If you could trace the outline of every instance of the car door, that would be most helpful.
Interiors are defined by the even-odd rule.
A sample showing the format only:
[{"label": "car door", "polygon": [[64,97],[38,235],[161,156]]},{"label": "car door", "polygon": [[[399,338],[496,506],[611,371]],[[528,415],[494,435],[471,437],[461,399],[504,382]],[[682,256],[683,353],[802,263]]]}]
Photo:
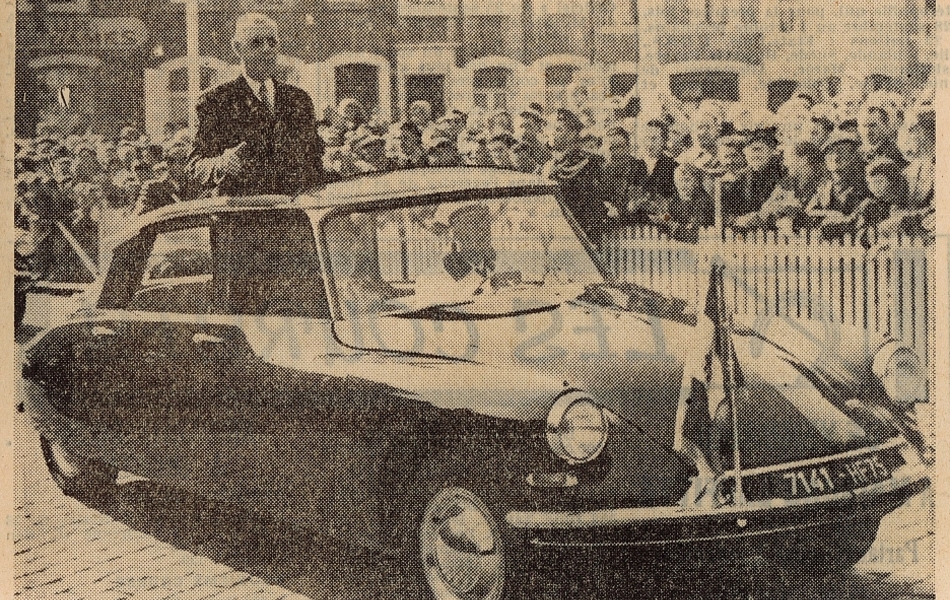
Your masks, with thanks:
[{"label": "car door", "polygon": [[112,409],[118,424],[129,438],[131,457],[137,462],[129,470],[150,478],[192,490],[196,490],[198,479],[199,419],[198,402],[208,389],[208,373],[215,357],[206,342],[206,323],[212,314],[212,218],[205,216],[162,222],[146,233],[153,237],[141,274],[133,283],[134,288],[127,307],[134,345],[131,357],[131,393],[115,399]]},{"label": "car door", "polygon": [[202,476],[201,489],[209,496],[253,507],[266,506],[298,522],[303,518],[319,523],[332,482],[330,476],[336,451],[328,432],[332,421],[334,378],[326,372],[326,357],[338,355],[341,349],[332,341],[329,308],[311,224],[304,211],[287,209],[241,211],[220,215],[216,231],[215,278],[216,320],[205,332],[216,339],[207,377],[210,391],[199,399]]}]

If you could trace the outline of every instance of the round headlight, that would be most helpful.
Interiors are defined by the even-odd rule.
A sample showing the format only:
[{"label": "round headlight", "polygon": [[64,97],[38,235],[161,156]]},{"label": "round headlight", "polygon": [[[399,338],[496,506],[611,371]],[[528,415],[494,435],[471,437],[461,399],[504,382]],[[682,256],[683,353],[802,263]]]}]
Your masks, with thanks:
[{"label": "round headlight", "polygon": [[574,391],[561,396],[554,404],[548,414],[546,435],[548,443],[554,453],[560,457],[572,463],[581,463],[591,461],[599,455],[606,443],[608,430],[608,422],[604,410],[590,398],[580,392]]},{"label": "round headlight", "polygon": [[873,372],[880,380],[890,400],[898,407],[906,409],[918,402],[927,400],[926,385],[923,369],[922,362],[915,351],[897,342],[890,342],[882,347],[876,354],[873,364]]}]

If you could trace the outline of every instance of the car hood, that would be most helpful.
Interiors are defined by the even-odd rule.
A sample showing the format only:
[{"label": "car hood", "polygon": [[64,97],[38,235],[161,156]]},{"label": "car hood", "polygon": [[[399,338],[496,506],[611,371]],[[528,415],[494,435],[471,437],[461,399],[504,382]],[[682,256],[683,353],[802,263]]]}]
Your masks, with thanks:
[{"label": "car hood", "polygon": [[[709,346],[709,337],[699,327],[619,309],[572,301],[519,313],[486,318],[462,318],[458,315],[429,318],[384,315],[336,322],[335,334],[341,343],[355,349],[403,353],[459,360],[493,368],[502,377],[511,368],[520,373],[535,372],[569,387],[587,390],[618,415],[635,424],[665,447],[675,447],[678,408],[686,369],[691,376],[704,380],[702,366],[696,364],[694,349]],[[740,410],[740,441],[747,451],[743,462],[755,466],[812,458],[872,443],[861,426],[847,416],[843,402],[848,394],[839,392],[859,386],[865,370],[853,356],[853,365],[818,351],[824,338],[812,338],[800,331],[790,348],[775,343],[749,327],[741,325],[733,343],[753,402]],[[793,348],[806,354],[801,360],[792,353]]]}]

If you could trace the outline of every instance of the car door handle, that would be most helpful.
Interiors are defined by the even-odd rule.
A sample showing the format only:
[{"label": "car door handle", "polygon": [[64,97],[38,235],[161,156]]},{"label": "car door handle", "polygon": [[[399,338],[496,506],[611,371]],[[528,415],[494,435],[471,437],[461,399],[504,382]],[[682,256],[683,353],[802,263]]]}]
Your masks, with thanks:
[{"label": "car door handle", "polygon": [[91,334],[95,337],[99,338],[113,336],[117,335],[115,330],[106,327],[98,326],[93,326],[91,332]]},{"label": "car door handle", "polygon": [[202,333],[198,332],[199,333],[195,333],[192,339],[195,344],[221,344],[225,342],[223,338]]}]

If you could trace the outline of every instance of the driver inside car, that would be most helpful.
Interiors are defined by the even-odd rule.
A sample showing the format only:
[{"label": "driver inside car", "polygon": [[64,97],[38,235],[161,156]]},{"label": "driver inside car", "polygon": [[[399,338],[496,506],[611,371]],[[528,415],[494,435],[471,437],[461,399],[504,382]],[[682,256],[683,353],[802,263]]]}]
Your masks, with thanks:
[{"label": "driver inside car", "polygon": [[520,283],[521,277],[520,271],[505,264],[499,264],[499,254],[493,246],[493,232],[498,215],[493,214],[490,207],[481,203],[471,203],[460,206],[454,204],[440,205],[431,218],[420,224],[439,238],[447,251],[442,260],[417,275],[413,305],[445,304],[470,301],[476,296],[503,287]]}]

